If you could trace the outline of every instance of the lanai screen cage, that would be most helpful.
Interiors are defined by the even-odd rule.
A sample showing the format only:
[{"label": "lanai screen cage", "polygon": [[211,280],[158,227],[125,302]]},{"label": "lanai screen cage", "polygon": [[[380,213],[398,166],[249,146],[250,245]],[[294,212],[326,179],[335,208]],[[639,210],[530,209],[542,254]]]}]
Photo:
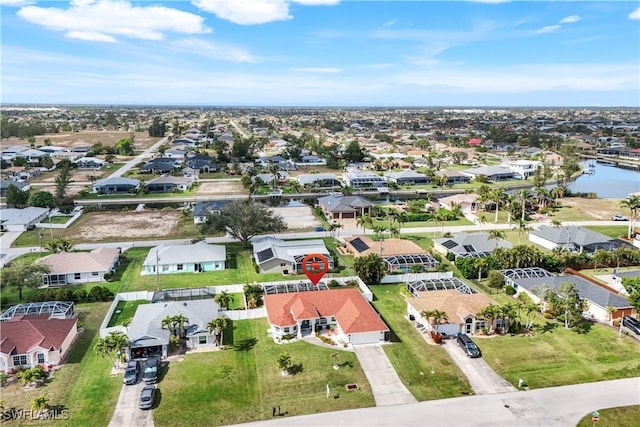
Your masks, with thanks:
[{"label": "lanai screen cage", "polygon": [[429,270],[434,269],[438,266],[439,262],[434,258],[428,254],[408,254],[406,255],[396,255],[384,257],[384,260],[388,267],[388,270],[392,272],[398,270],[405,272],[409,272],[409,271],[413,265],[421,265]]},{"label": "lanai screen cage", "polygon": [[215,287],[202,287],[200,288],[190,288],[168,289],[155,292],[151,301],[153,303],[163,301],[180,301],[196,299],[212,299],[215,297],[216,293]]},{"label": "lanai screen cage", "polygon": [[11,307],[0,315],[0,321],[7,321],[12,319],[13,317],[27,315],[39,315],[48,314],[50,318],[57,318],[61,319],[72,318],[74,315],[74,306],[73,302],[59,301],[49,301],[45,302],[40,302],[20,304]]},{"label": "lanai screen cage", "polygon": [[554,277],[554,275],[548,271],[544,269],[537,267],[530,267],[528,268],[518,268],[501,270],[502,275],[505,277],[505,282],[510,285],[517,283],[518,279],[533,278]]},{"label": "lanai screen cage", "polygon": [[414,297],[418,297],[418,292],[445,290],[456,290],[461,293],[466,294],[473,294],[478,293],[466,283],[458,278],[454,277],[453,278],[425,279],[407,283],[407,289]]},{"label": "lanai screen cage", "polygon": [[286,282],[264,283],[259,284],[263,287],[265,294],[275,294],[299,292],[327,290],[329,289],[325,283],[321,281],[315,286],[309,281],[298,281],[294,282]]}]

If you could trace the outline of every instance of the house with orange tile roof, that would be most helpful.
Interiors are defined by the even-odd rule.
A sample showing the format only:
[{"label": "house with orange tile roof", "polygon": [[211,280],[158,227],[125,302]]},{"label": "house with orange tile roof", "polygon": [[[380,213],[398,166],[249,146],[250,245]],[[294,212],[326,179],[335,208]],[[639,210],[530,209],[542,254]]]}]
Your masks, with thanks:
[{"label": "house with orange tile roof", "polygon": [[264,302],[270,327],[270,332],[275,339],[279,339],[286,335],[295,335],[297,339],[328,328],[333,330],[332,334],[345,343],[354,344],[367,344],[384,342],[388,341],[389,329],[369,303],[357,289],[350,288],[346,289],[332,289],[328,290],[272,294],[264,296]]},{"label": "house with orange tile roof", "polygon": [[51,318],[48,314],[43,315],[23,315],[14,317],[7,321],[2,322],[0,330],[0,371],[11,371],[19,367],[29,368],[39,365],[59,365],[69,351],[78,332],[77,325],[77,318]]}]

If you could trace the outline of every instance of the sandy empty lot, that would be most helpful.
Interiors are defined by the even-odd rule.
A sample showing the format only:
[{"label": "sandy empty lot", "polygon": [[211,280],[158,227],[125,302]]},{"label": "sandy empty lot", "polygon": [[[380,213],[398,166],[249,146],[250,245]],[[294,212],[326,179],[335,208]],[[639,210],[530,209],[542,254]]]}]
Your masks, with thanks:
[{"label": "sandy empty lot", "polygon": [[144,237],[163,238],[172,234],[180,219],[180,211],[161,211],[125,212],[107,212],[89,213],[82,216],[87,218],[69,237],[73,240],[87,242],[105,240],[127,240],[127,238],[140,238]]},{"label": "sandy empty lot", "polygon": [[217,194],[242,194],[247,192],[242,186],[239,181],[218,180],[215,182],[201,182],[198,188],[196,195]]},{"label": "sandy empty lot", "polygon": [[[61,133],[40,135],[35,137],[36,141],[36,146],[44,145],[44,139],[50,139],[52,145],[68,148],[83,146],[90,146],[100,141],[104,146],[111,146],[116,144],[119,139],[129,137],[130,132],[124,131],[82,131],[78,132]],[[155,137],[149,137],[148,132],[135,132],[134,143],[134,149],[141,150],[150,146],[161,138]],[[29,146],[28,142],[15,137],[6,139],[2,139],[2,147],[7,147],[17,145]]]},{"label": "sandy empty lot", "polygon": [[301,229],[306,229],[321,225],[320,221],[313,215],[312,208],[309,206],[301,206],[297,207],[276,207],[272,208],[275,213],[282,216],[287,224],[290,230]]},{"label": "sandy empty lot", "polygon": [[574,197],[569,198],[564,198],[560,199],[562,206],[572,208],[579,212],[591,217],[595,220],[610,220],[611,216],[619,214],[628,215],[630,214],[618,206],[621,199],[589,199]]}]

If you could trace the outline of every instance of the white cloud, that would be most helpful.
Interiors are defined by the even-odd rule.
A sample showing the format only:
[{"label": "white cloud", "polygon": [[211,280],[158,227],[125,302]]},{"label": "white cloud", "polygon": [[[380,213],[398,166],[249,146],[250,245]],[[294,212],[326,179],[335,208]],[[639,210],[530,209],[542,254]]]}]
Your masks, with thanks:
[{"label": "white cloud", "polygon": [[315,73],[339,73],[343,72],[343,69],[339,68],[329,67],[298,67],[294,68],[291,68],[292,71],[302,72]]},{"label": "white cloud", "polygon": [[385,28],[390,27],[396,24],[398,21],[397,19],[393,19],[393,20],[388,21],[383,24],[382,27]]},{"label": "white cloud", "polygon": [[336,5],[341,1],[339,0],[290,0],[296,3],[298,3],[305,6],[331,6]]},{"label": "white cloud", "polygon": [[36,0],[0,0],[0,6],[19,7],[27,5],[34,4]]},{"label": "white cloud", "polygon": [[204,25],[204,19],[197,15],[175,9],[159,6],[132,6],[128,1],[98,0],[74,0],[68,9],[52,7],[27,6],[20,9],[16,14],[27,21],[54,31],[66,31],[66,37],[92,41],[111,42],[116,41],[116,36],[123,36],[137,39],[152,40],[163,40],[165,31],[190,34],[198,34],[207,33],[212,31]]},{"label": "white cloud", "polygon": [[628,17],[629,19],[636,20],[640,20],[640,8],[637,9],[629,14]]},{"label": "white cloud", "polygon": [[219,18],[241,25],[255,25],[278,21],[285,21],[294,18],[289,12],[289,7],[291,2],[299,4],[303,6],[330,6],[338,4],[340,0],[232,0],[192,0],[192,4],[204,11],[214,14]]},{"label": "white cloud", "polygon": [[536,34],[544,34],[553,32],[557,30],[562,27],[559,25],[549,25],[544,27],[543,27],[535,31]]},{"label": "white cloud", "polygon": [[566,24],[578,22],[580,20],[580,16],[576,15],[571,15],[564,18],[560,21],[560,24]]},{"label": "white cloud", "polygon": [[255,63],[261,60],[246,50],[240,47],[228,44],[211,42],[200,39],[192,38],[184,38],[171,43],[171,47],[183,52],[201,55],[212,59],[225,61],[245,63]]}]

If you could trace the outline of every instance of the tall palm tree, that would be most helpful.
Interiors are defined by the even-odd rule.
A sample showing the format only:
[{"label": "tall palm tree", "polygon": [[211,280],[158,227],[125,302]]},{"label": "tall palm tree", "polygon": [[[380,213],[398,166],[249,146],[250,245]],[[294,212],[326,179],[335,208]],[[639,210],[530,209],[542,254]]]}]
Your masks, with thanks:
[{"label": "tall palm tree", "polygon": [[421,312],[421,315],[429,322],[435,325],[435,332],[438,333],[438,325],[443,322],[448,322],[448,317],[446,312],[439,310],[435,309],[429,311],[429,310]]},{"label": "tall palm tree", "polygon": [[291,356],[287,353],[281,353],[276,360],[278,368],[280,369],[282,374],[285,375],[288,373],[288,369],[291,367],[292,363]]},{"label": "tall palm tree", "polygon": [[498,317],[499,313],[499,306],[493,304],[489,304],[481,310],[476,313],[476,317],[481,317],[485,319],[486,323],[488,323],[487,329],[489,334],[492,333],[494,320]]},{"label": "tall palm tree", "polygon": [[339,237],[340,232],[339,230],[344,227],[344,224],[338,222],[334,222],[330,224],[336,232],[336,237]]},{"label": "tall palm tree", "polygon": [[111,351],[117,353],[115,354],[119,356],[116,360],[118,365],[125,356],[124,349],[130,346],[130,342],[128,336],[122,332],[112,332],[105,338],[108,346]]},{"label": "tall palm tree", "polygon": [[166,329],[171,333],[169,334],[174,334],[174,324],[173,317],[171,316],[167,316],[161,320],[161,329]]},{"label": "tall palm tree", "polygon": [[497,248],[500,239],[506,239],[506,232],[503,230],[496,229],[494,230],[489,230],[488,235],[488,239],[491,240],[495,240],[495,247],[493,248]]},{"label": "tall palm tree", "polygon": [[215,336],[216,340],[216,345],[219,347],[223,344],[223,334],[228,325],[228,318],[224,316],[220,316],[208,322],[206,326],[206,329]]},{"label": "tall palm tree", "polygon": [[517,219],[516,224],[513,229],[517,229],[518,231],[518,245],[520,245],[521,241],[521,236],[525,235],[529,230],[530,228],[526,222],[522,219]]},{"label": "tall palm tree", "polygon": [[481,258],[476,258],[473,263],[474,267],[478,269],[478,281],[482,280],[481,279],[483,270],[488,266],[488,260],[484,257],[479,257]]},{"label": "tall palm tree", "polygon": [[564,197],[566,193],[566,188],[562,186],[556,186],[550,190],[550,195],[554,200],[554,205],[557,204],[557,200],[560,198]]},{"label": "tall palm tree", "polygon": [[189,322],[188,318],[182,314],[179,314],[173,317],[173,321],[177,328],[178,336],[179,334],[180,338],[184,338],[186,333],[186,326]]},{"label": "tall palm tree", "polygon": [[96,354],[102,357],[107,357],[111,363],[114,368],[115,368],[115,364],[112,357],[111,356],[111,349],[108,342],[107,341],[106,337],[98,340],[94,346],[94,350]]},{"label": "tall palm tree", "polygon": [[369,214],[365,214],[358,217],[357,216],[356,222],[358,226],[362,227],[363,231],[363,234],[366,234],[366,229],[367,227],[372,225],[372,220],[370,215]]},{"label": "tall palm tree", "polygon": [[637,218],[637,214],[640,209],[640,196],[635,195],[627,197],[625,200],[620,201],[619,206],[624,208],[628,208],[630,211],[630,219],[628,229],[628,238],[631,238],[632,231],[635,227],[635,223]]},{"label": "tall palm tree", "polygon": [[525,216],[526,206],[527,202],[532,200],[532,195],[529,191],[525,189],[522,189],[517,192],[517,197],[519,200],[522,206],[521,219],[523,221],[525,220]]},{"label": "tall palm tree", "polygon": [[221,292],[217,294],[214,298],[215,301],[219,304],[222,309],[226,310],[228,309],[231,302],[234,301],[234,296],[230,294],[226,291],[221,291]]},{"label": "tall palm tree", "polygon": [[504,190],[500,188],[497,188],[491,191],[489,196],[491,200],[495,203],[495,218],[494,222],[497,223],[498,221],[499,207],[502,201],[504,194]]},{"label": "tall palm tree", "polygon": [[536,187],[535,190],[536,197],[538,201],[538,205],[541,207],[546,207],[546,202],[549,195],[549,191],[543,186],[539,186],[541,187]]},{"label": "tall palm tree", "polygon": [[511,223],[512,214],[512,210],[511,209],[515,200],[516,200],[514,195],[510,194],[506,194],[505,198],[504,199],[504,203],[507,209],[507,211],[508,217],[506,222]]}]

